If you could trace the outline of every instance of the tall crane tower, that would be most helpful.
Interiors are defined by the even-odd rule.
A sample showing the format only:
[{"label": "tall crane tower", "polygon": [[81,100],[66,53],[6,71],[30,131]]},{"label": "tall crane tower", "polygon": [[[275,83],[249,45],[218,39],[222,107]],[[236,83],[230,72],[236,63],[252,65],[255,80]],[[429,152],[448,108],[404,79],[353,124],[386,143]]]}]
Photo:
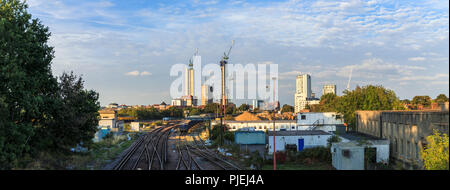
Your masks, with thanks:
[{"label": "tall crane tower", "polygon": [[350,84],[352,76],[352,73],[353,67],[351,67],[349,78],[346,90],[349,91],[350,89]]},{"label": "tall crane tower", "polygon": [[224,57],[223,55],[221,62],[220,60],[221,74],[221,80],[222,92],[221,105],[224,106],[225,106],[227,102],[226,101],[226,65],[228,62],[229,56],[232,48],[234,44],[234,40],[233,40],[228,52],[229,53],[225,53],[224,51]]}]

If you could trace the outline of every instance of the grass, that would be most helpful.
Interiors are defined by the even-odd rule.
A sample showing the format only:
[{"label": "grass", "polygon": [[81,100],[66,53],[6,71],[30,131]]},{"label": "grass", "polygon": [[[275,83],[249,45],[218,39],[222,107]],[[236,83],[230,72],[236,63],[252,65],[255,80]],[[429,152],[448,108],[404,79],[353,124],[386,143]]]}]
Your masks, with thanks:
[{"label": "grass", "polygon": [[56,170],[63,170],[67,169],[80,170],[96,170],[101,169],[107,164],[113,161],[116,157],[133,143],[136,138],[132,135],[129,135],[133,138],[129,141],[126,135],[122,135],[102,140],[94,144],[90,150],[84,153],[72,153],[74,152],[67,153],[41,153],[38,158],[34,159],[24,168],[19,169],[43,170],[41,169]]}]

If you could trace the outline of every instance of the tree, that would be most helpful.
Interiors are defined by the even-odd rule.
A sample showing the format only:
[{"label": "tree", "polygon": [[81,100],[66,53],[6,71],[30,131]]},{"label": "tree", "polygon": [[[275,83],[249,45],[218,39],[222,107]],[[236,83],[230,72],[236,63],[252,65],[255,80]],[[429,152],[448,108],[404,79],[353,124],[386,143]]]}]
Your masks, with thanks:
[{"label": "tree", "polygon": [[419,105],[423,105],[425,107],[429,107],[431,105],[431,101],[432,102],[430,97],[428,96],[416,96],[412,99],[411,103],[416,106]]},{"label": "tree", "polygon": [[0,115],[0,169],[5,169],[13,167],[17,164],[17,159],[22,157],[26,153],[30,151],[30,140],[35,133],[35,128],[41,126],[40,122],[51,119],[49,113],[53,108],[53,98],[57,90],[57,80],[52,76],[51,69],[51,63],[53,56],[53,48],[47,44],[50,34],[47,27],[43,26],[38,19],[31,19],[31,15],[26,10],[28,5],[16,0],[0,0],[0,110],[3,112]]},{"label": "tree", "polygon": [[208,104],[205,106],[204,111],[206,113],[217,113],[218,108],[219,104],[215,103],[211,103],[209,104]]},{"label": "tree", "polygon": [[189,113],[190,116],[196,115],[200,115],[201,113],[202,112],[198,109],[196,108],[195,108],[191,109],[191,111]]},{"label": "tree", "polygon": [[421,156],[423,160],[424,164],[424,168],[428,170],[449,170],[449,138],[447,134],[441,134],[436,130],[434,130],[433,134],[429,136],[426,138],[428,143],[422,150],[421,148]]},{"label": "tree", "polygon": [[41,151],[53,151],[66,150],[70,147],[81,142],[88,143],[94,136],[98,122],[98,94],[93,91],[84,90],[82,79],[70,74],[64,74],[58,79],[51,74],[51,62],[54,56],[53,48],[49,46],[47,42],[50,36],[48,28],[42,25],[38,19],[32,19],[26,10],[28,5],[17,0],[0,0],[0,137],[0,169],[9,169],[22,164],[22,157],[36,156]]},{"label": "tree", "polygon": [[355,112],[358,110],[399,110],[404,108],[401,104],[399,99],[392,90],[386,89],[381,86],[377,86],[369,85],[367,86],[359,87],[352,91],[344,91],[344,95],[338,98],[335,107],[338,112],[344,114],[344,118],[345,122],[352,126],[355,122]]},{"label": "tree", "polygon": [[333,112],[337,111],[336,108],[336,104],[338,100],[338,97],[333,93],[328,93],[322,96],[321,95],[320,104],[320,108],[319,108],[321,112]]},{"label": "tree", "polygon": [[227,104],[226,107],[225,111],[227,115],[228,114],[235,114],[236,112],[236,105],[232,103],[231,104]]},{"label": "tree", "polygon": [[248,111],[250,108],[251,107],[247,104],[241,104],[238,109],[239,111],[243,112],[244,111]]},{"label": "tree", "polygon": [[40,145],[38,149],[49,149],[53,151],[61,150],[66,151],[75,146],[81,142],[88,145],[94,137],[97,129],[100,105],[98,101],[99,96],[98,93],[92,90],[84,90],[84,82],[82,78],[75,75],[71,72],[70,74],[64,72],[60,78],[59,76],[58,90],[54,105],[53,103],[54,109],[50,113],[52,116],[52,120],[47,121],[44,125],[36,129],[36,135],[33,139],[34,144]]},{"label": "tree", "polygon": [[434,101],[438,103],[442,103],[450,101],[449,100],[449,98],[444,94],[439,94]]},{"label": "tree", "polygon": [[294,112],[294,107],[287,104],[285,104],[282,106],[281,113],[290,112]]}]

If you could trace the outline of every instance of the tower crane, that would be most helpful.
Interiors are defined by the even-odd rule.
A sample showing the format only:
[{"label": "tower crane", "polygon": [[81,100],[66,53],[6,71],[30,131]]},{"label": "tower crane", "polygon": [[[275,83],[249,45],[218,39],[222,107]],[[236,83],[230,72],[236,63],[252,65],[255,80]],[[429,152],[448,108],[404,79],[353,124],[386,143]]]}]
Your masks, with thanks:
[{"label": "tower crane", "polygon": [[350,89],[350,84],[352,76],[352,73],[353,67],[351,67],[349,78],[346,90],[349,91]]}]

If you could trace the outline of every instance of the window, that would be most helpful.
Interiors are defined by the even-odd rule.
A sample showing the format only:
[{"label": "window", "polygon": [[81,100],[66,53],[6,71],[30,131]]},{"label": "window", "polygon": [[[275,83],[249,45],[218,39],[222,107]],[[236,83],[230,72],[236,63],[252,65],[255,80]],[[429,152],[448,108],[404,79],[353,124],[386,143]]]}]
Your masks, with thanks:
[{"label": "window", "polygon": [[306,120],[306,115],[301,115],[301,120]]}]

